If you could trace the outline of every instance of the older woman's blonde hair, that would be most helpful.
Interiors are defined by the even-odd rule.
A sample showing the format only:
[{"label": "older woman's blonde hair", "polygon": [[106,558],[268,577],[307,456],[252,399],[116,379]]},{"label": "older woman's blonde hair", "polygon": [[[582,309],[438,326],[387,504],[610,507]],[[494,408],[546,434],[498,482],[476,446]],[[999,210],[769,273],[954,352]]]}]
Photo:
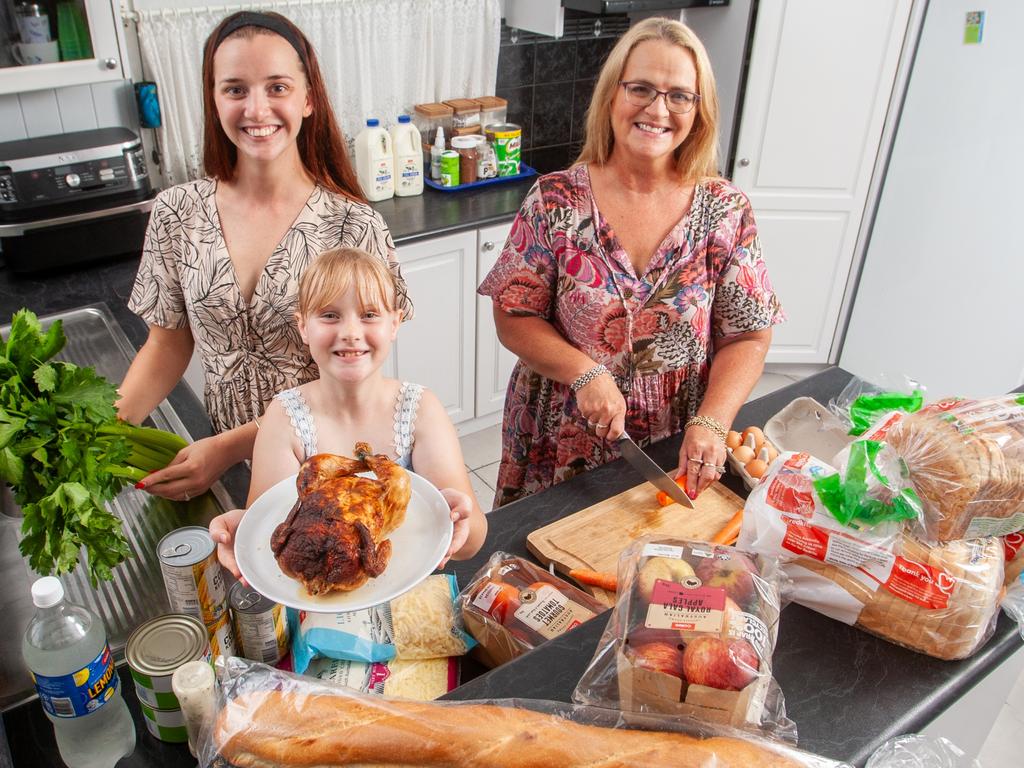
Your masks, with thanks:
[{"label": "older woman's blonde hair", "polygon": [[651,40],[662,40],[692,53],[696,64],[698,93],[701,97],[694,108],[697,112],[691,132],[676,151],[677,169],[683,179],[697,180],[718,175],[717,147],[719,111],[716,88],[709,58],[703,45],[691,29],[678,21],[658,17],[646,19],[631,27],[614,46],[600,72],[586,116],[586,139],[576,163],[605,164],[610,157],[615,142],[611,124],[611,108],[629,56],[638,44]]},{"label": "older woman's blonde hair", "polygon": [[322,252],[304,271],[299,283],[297,314],[303,317],[307,317],[329,305],[337,297],[353,287],[363,307],[374,307],[380,311],[392,312],[400,309],[399,287],[392,272],[380,257],[356,248],[339,248]]}]

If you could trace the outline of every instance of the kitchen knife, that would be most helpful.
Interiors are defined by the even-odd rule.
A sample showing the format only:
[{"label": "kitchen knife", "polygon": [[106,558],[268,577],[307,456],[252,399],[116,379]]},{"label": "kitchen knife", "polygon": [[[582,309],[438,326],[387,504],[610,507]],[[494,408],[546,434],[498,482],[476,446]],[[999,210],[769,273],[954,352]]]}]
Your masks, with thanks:
[{"label": "kitchen knife", "polygon": [[678,503],[689,508],[693,508],[693,503],[684,490],[645,453],[641,450],[628,434],[623,433],[619,440],[619,447],[623,457],[649,482]]}]

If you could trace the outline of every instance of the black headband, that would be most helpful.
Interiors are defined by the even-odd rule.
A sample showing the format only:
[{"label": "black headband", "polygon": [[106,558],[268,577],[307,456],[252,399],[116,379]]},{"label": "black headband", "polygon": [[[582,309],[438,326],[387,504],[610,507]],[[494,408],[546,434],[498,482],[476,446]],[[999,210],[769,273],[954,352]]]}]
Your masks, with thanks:
[{"label": "black headband", "polygon": [[263,28],[271,31],[281,36],[294,48],[304,67],[308,69],[308,63],[301,40],[290,27],[285,25],[278,17],[263,13],[244,11],[236,14],[222,27],[213,44],[214,52],[227,36],[241,28],[250,26]]}]

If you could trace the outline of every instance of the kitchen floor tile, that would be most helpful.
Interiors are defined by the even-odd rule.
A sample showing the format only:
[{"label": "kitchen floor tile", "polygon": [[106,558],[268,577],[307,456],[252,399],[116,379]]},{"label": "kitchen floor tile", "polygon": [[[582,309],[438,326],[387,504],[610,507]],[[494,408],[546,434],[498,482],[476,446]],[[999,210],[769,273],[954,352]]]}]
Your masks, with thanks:
[{"label": "kitchen floor tile", "polygon": [[487,483],[489,487],[496,489],[497,483],[498,469],[500,465],[500,462],[496,462],[492,464],[477,468],[474,472],[483,479]]},{"label": "kitchen floor tile", "polygon": [[1006,704],[1000,712],[978,756],[978,761],[983,768],[1003,768],[1019,764],[1019,735],[1024,729],[1024,722],[1016,717]]},{"label": "kitchen floor tile", "polygon": [[1024,673],[1023,671],[1014,686],[1011,690],[1006,703],[1016,717],[1024,723]]},{"label": "kitchen floor tile", "polygon": [[459,439],[465,464],[473,470],[492,464],[500,460],[501,450],[501,440],[500,425],[493,426],[470,434]]},{"label": "kitchen floor tile", "polygon": [[494,498],[494,490],[478,475],[474,472],[470,472],[469,476],[471,485],[481,508],[485,513],[491,510]]},{"label": "kitchen floor tile", "polygon": [[782,374],[765,372],[755,385],[747,401],[758,398],[790,384],[795,380]]}]

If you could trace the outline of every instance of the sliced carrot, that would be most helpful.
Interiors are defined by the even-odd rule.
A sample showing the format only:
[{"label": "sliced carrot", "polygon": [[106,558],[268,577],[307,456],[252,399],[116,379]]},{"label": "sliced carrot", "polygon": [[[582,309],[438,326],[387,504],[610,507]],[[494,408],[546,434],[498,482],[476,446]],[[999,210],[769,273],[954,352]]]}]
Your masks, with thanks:
[{"label": "sliced carrot", "polygon": [[728,545],[734,543],[737,539],[742,525],[743,515],[743,509],[739,509],[728,522],[712,539],[712,543]]},{"label": "sliced carrot", "polygon": [[582,584],[593,586],[609,591],[613,592],[617,591],[617,575],[585,569],[570,569],[569,576]]},{"label": "sliced carrot", "polygon": [[[668,494],[663,491],[658,491],[656,496],[659,506],[667,506],[676,502]],[[686,492],[686,476],[675,477],[675,482]]]}]

